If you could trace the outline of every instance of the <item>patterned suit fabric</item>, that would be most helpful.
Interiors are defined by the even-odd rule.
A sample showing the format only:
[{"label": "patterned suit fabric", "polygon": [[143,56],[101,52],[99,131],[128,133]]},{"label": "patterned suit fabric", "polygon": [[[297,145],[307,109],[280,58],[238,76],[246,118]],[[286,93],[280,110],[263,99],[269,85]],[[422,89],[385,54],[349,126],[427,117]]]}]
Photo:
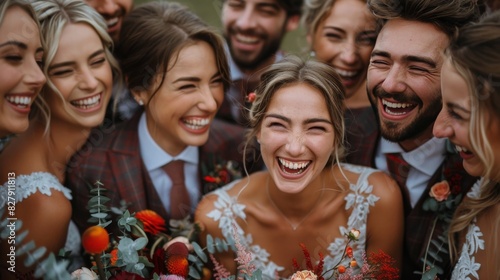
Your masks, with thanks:
[{"label": "patterned suit fabric", "polygon": [[[123,200],[129,203],[128,209],[132,212],[148,209],[153,210],[166,219],[168,216],[160,200],[143,162],[139,151],[138,124],[142,110],[130,120],[116,126],[112,125],[98,129],[93,130],[87,142],[81,150],[75,154],[68,165],[66,177],[67,185],[73,192],[73,218],[80,231],[84,231],[89,225],[87,221],[90,216],[86,208],[89,198],[89,186],[100,180],[108,191],[105,195],[111,199],[107,206],[120,207],[120,201]],[[208,142],[200,148],[200,164],[207,163],[216,154],[220,159],[236,161],[242,167],[242,151],[241,147],[246,130],[236,125],[231,125],[218,120],[213,121]],[[261,167],[260,163],[247,162],[247,164],[257,170]],[[206,194],[206,188],[202,185],[201,194]],[[200,182],[202,182],[202,172],[200,172]]]},{"label": "patterned suit fabric", "polygon": [[[435,172],[428,183],[426,189],[414,208],[409,211],[405,218],[405,229],[402,279],[409,280],[420,280],[427,245],[430,240],[438,240],[439,235],[443,235],[443,224],[441,223],[432,230],[432,225],[438,213],[423,210],[422,204],[429,197],[429,192],[432,186],[446,178],[455,176],[455,178],[460,177],[459,183],[454,186],[459,188],[458,192],[465,194],[478,179],[467,174],[463,168],[462,164],[462,160],[456,152],[448,152],[443,163]],[[377,147],[380,138],[378,129],[367,134],[362,138],[351,138],[353,135],[348,134],[346,139],[358,156],[355,158],[349,155],[345,158],[347,162],[371,167],[375,167],[374,160]],[[448,279],[450,275],[450,262],[448,254],[441,254],[443,261],[436,264],[444,269],[444,274],[438,275],[440,279]]]},{"label": "patterned suit fabric", "polygon": [[366,166],[373,166],[375,162],[372,162],[374,159],[375,148],[378,142],[379,137],[378,130],[378,125],[376,116],[372,107],[364,107],[362,108],[346,109],[344,114],[345,128],[346,129],[345,136],[346,156],[344,161],[350,163]]}]

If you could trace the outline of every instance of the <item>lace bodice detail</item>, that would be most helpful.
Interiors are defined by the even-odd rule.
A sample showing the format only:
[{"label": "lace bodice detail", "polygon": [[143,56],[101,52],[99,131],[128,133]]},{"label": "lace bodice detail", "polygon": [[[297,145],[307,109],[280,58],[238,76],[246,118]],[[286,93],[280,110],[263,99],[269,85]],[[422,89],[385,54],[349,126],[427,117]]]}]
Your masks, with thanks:
[{"label": "lace bodice detail", "polygon": [[[476,223],[476,219],[471,223],[468,227],[464,243],[462,247],[460,256],[458,261],[454,268],[452,275],[452,279],[457,280],[471,280],[470,276],[474,276],[474,279],[479,279],[478,271],[482,264],[475,262],[475,254],[480,250],[485,250],[485,243],[483,239],[482,240],[483,234],[480,229]],[[482,180],[478,180],[467,194],[468,197],[473,198],[478,198],[480,194],[480,187],[482,183]]]},{"label": "lace bodice detail", "polygon": [[[45,172],[34,172],[29,175],[20,175],[14,178],[15,184],[15,200],[17,204],[27,198],[34,193],[39,192],[48,196],[52,196],[52,190],[61,191],[67,199],[72,200],[71,192],[68,188],[64,187],[55,176],[49,173]],[[7,204],[8,197],[8,189],[9,185],[8,182],[5,182],[0,190],[0,208]]]},{"label": "lace bodice detail", "polygon": [[[58,179],[53,174],[45,172],[34,172],[29,175],[20,175],[14,178],[15,186],[14,192],[15,194],[15,202],[16,204],[21,202],[37,192],[41,193],[48,196],[52,196],[52,191],[61,191],[68,200],[72,200],[71,191],[60,183]],[[80,256],[81,237],[77,228],[73,221],[70,221],[67,237],[65,245],[65,250],[72,252],[71,257],[73,260],[74,268],[72,265],[71,269],[76,268],[77,265],[81,266],[83,261]],[[11,190],[13,185],[9,185],[9,182],[5,182],[1,188],[0,186],[0,207],[5,207],[8,201],[11,202],[9,198],[9,186]]]},{"label": "lace bodice detail", "polygon": [[[284,268],[271,261],[270,255],[266,249],[253,242],[252,235],[243,231],[236,221],[237,217],[246,220],[245,205],[238,202],[236,197],[228,195],[228,191],[238,182],[233,182],[228,185],[215,191],[217,198],[214,204],[214,209],[206,215],[216,221],[218,221],[220,230],[227,240],[234,240],[233,232],[236,232],[240,243],[253,253],[253,264],[262,271],[262,275],[263,279],[275,280],[275,272],[284,270]],[[358,181],[354,184],[350,184],[349,191],[345,198],[345,210],[353,210],[346,225],[341,225],[338,229],[341,236],[345,236],[353,227],[361,231],[360,240],[352,244],[354,256],[359,263],[360,268],[362,265],[362,255],[365,250],[366,236],[366,225],[370,207],[374,206],[379,197],[372,194],[373,186],[369,185],[367,177],[376,170],[365,167],[346,164],[341,164],[342,168],[349,171],[360,174]],[[346,244],[346,238],[337,238],[327,247],[328,255],[325,256],[324,265],[325,270],[332,267],[339,262]],[[327,280],[331,275],[325,275]]]}]

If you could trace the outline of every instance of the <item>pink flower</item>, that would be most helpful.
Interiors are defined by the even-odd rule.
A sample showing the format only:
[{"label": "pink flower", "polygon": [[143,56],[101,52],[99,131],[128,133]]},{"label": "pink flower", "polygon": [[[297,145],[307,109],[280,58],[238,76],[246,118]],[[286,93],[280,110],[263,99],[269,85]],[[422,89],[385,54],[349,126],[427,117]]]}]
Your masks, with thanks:
[{"label": "pink flower", "polygon": [[317,280],[317,275],[316,275],[312,272],[308,270],[303,270],[295,273],[291,276],[290,280]]},{"label": "pink flower", "polygon": [[251,103],[255,101],[256,96],[255,92],[251,92],[247,95],[246,100],[247,102]]},{"label": "pink flower", "polygon": [[185,278],[181,276],[175,275],[161,275],[159,279],[162,280],[185,280]]},{"label": "pink flower", "polygon": [[433,185],[429,193],[430,196],[435,198],[436,200],[440,202],[446,200],[451,193],[450,191],[450,187],[447,181],[445,179],[444,181],[437,183]]}]

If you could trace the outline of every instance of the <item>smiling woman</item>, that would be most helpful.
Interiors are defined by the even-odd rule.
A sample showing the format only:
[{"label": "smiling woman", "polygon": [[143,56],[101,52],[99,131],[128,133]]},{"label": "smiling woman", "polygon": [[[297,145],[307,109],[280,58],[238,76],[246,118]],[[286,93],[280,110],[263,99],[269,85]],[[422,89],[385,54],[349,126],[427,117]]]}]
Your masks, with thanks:
[{"label": "smiling woman", "polygon": [[[237,166],[243,166],[243,155],[237,147],[243,140],[245,130],[239,126],[227,124],[213,119],[223,100],[225,91],[229,85],[228,65],[221,37],[188,9],[176,3],[151,2],[135,8],[123,22],[119,46],[116,51],[120,61],[127,85],[136,101],[141,107],[132,119],[116,127],[100,129],[73,159],[67,172],[69,184],[77,197],[74,204],[79,208],[86,208],[89,192],[86,185],[100,179],[103,185],[110,189],[110,206],[119,207],[124,200],[132,204],[127,208],[132,212],[148,209],[153,210],[165,219],[183,219],[191,214],[202,194],[206,193],[208,188],[202,184],[207,166],[225,166],[225,161],[235,161]],[[81,211],[74,215],[81,232],[88,227],[89,212]]]},{"label": "smiling woman", "polygon": [[[57,253],[62,247],[72,251],[75,260],[74,265],[78,265],[80,242],[79,234],[71,220],[72,208],[70,203],[71,195],[69,190],[63,186],[65,167],[72,154],[84,144],[92,128],[99,125],[103,121],[105,110],[111,94],[113,76],[118,77],[119,69],[108,48],[112,41],[106,31],[105,23],[96,11],[78,0],[51,0],[32,3],[40,21],[42,37],[46,43],[44,73],[48,77],[47,83],[40,93],[40,102],[34,107],[28,130],[12,140],[0,157],[0,174],[3,183],[7,181],[6,174],[10,172],[16,173],[16,218],[23,220],[23,228],[29,230],[26,240],[34,240],[37,246],[47,247],[47,252]],[[2,279],[18,278],[22,274],[30,274],[34,267],[25,267],[21,258],[16,267],[16,273],[2,274]],[[6,182],[0,190],[4,193],[6,189]]]},{"label": "smiling woman", "polygon": [[[261,154],[268,169],[232,183],[207,196],[201,201],[196,213],[196,220],[202,224],[202,243],[207,235],[228,240],[230,244],[239,241],[244,248],[254,253],[252,263],[263,272],[263,279],[273,279],[291,276],[292,258],[296,258],[298,264],[305,263],[307,257],[302,254],[300,243],[324,255],[324,276],[327,280],[332,274],[332,268],[341,261],[346,242],[344,236],[353,227],[361,231],[362,237],[353,246],[353,254],[361,267],[363,251],[376,252],[381,249],[396,259],[400,266],[402,234],[403,228],[401,195],[395,182],[385,174],[369,168],[339,163],[343,152],[343,97],[345,93],[339,76],[333,68],[326,64],[312,60],[304,61],[295,56],[289,56],[264,71],[262,81],[256,90],[250,114],[251,130],[248,136],[249,144],[255,137],[260,144]],[[237,265],[234,261],[235,252],[216,254],[216,259],[234,275],[237,271]],[[316,262],[320,260],[315,256],[310,256]],[[389,221],[385,218],[390,215],[394,218]]]},{"label": "smiling woman", "polygon": [[[28,127],[28,116],[32,105],[36,98],[46,79],[42,72],[41,67],[43,52],[38,23],[35,19],[35,14],[31,7],[27,2],[20,0],[5,0],[0,3],[0,139],[10,134],[24,132]],[[0,152],[2,150],[0,142]]]}]

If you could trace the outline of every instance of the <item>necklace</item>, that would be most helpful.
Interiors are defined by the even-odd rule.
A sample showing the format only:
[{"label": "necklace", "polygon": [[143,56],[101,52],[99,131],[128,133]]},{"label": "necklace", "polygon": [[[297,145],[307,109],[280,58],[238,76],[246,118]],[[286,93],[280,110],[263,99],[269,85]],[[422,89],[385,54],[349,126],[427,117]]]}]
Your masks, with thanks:
[{"label": "necklace", "polygon": [[303,222],[311,215],[313,211],[319,203],[320,199],[322,198],[324,190],[324,182],[321,190],[321,194],[318,197],[318,198],[314,204],[304,217],[297,223],[293,223],[274,202],[270,195],[269,188],[269,177],[267,178],[266,189],[269,200],[270,201],[272,205],[277,211],[291,227],[293,231],[296,231]]}]

